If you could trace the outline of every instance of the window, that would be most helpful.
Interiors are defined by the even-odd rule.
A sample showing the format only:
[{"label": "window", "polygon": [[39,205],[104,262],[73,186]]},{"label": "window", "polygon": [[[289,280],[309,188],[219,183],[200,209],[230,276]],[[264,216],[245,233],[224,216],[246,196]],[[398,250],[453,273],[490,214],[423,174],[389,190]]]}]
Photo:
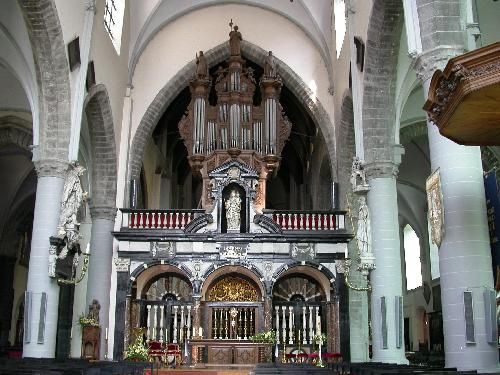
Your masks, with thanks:
[{"label": "window", "polygon": [[346,31],[345,0],[335,0],[334,3],[335,33],[336,31],[336,54],[337,58],[339,57],[341,52]]},{"label": "window", "polygon": [[430,252],[429,256],[430,260],[431,274],[431,279],[433,280],[440,277],[439,265],[439,261],[438,248],[432,241],[431,236],[431,231],[430,224],[428,221],[428,233],[429,235],[428,240]]},{"label": "window", "polygon": [[121,40],[122,33],[123,19],[125,4],[125,0],[106,0],[105,6],[104,17],[104,26],[110,37],[117,53],[120,54]]},{"label": "window", "polygon": [[403,231],[404,241],[405,264],[406,266],[406,282],[407,290],[411,290],[416,288],[423,285],[422,284],[421,263],[420,258],[420,246],[419,239],[412,227],[410,225],[406,225]]}]

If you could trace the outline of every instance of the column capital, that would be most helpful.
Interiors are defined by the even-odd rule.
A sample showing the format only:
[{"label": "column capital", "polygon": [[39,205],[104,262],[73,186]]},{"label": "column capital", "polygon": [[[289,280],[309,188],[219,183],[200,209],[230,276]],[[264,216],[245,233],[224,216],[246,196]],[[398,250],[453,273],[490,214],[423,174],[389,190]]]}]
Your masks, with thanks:
[{"label": "column capital", "polygon": [[67,160],[53,159],[43,159],[34,161],[35,168],[37,173],[38,177],[56,177],[65,178],[69,166],[69,162]]},{"label": "column capital", "polygon": [[95,206],[91,205],[90,208],[90,212],[92,219],[103,219],[114,220],[116,217],[117,208],[115,207],[103,206]]},{"label": "column capital", "polygon": [[[420,81],[425,82],[431,79],[436,70],[443,70],[449,60],[450,59],[465,52],[464,49],[457,46],[441,46],[424,52],[418,55],[413,61],[413,67],[416,72],[417,77]],[[424,94],[427,98],[427,93]]]},{"label": "column capital", "polygon": [[367,181],[377,178],[396,178],[398,174],[399,170],[399,164],[392,161],[375,161],[364,164],[364,168],[366,175]]},{"label": "column capital", "polygon": [[119,272],[129,272],[130,262],[131,262],[129,258],[123,258],[117,257],[113,259],[116,267],[116,271]]}]

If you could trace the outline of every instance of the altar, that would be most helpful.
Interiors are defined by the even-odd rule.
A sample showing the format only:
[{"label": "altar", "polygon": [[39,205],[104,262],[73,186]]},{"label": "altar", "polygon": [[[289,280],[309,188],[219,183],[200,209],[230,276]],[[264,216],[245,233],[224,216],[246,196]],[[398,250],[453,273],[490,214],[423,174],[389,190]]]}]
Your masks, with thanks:
[{"label": "altar", "polygon": [[266,355],[271,355],[272,344],[260,343],[256,343],[245,340],[227,340],[205,339],[191,339],[190,341],[192,352],[192,363],[196,365],[204,364],[211,365],[249,365],[258,363],[262,363],[267,361]]}]

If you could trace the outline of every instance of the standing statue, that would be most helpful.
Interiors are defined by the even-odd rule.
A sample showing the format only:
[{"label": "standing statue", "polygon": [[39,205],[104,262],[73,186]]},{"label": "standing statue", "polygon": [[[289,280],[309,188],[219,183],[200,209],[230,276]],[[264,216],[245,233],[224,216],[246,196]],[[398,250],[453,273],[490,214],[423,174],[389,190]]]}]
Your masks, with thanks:
[{"label": "standing statue", "polygon": [[227,231],[238,231],[239,233],[240,227],[240,221],[241,203],[241,199],[238,190],[232,190],[229,198],[225,202],[226,213],[227,225]]},{"label": "standing statue", "polygon": [[238,26],[236,24],[233,29],[232,24],[233,26],[232,19],[229,25],[232,29],[230,33],[229,32],[230,41],[229,39],[230,49],[230,55],[233,56],[240,56],[241,54],[240,44],[242,39],[242,35],[241,34],[238,30]]},{"label": "standing statue", "polygon": [[366,203],[366,198],[362,195],[359,199],[359,204],[357,228],[356,238],[361,257],[366,254],[371,253],[371,227],[369,211],[368,207]]},{"label": "standing statue", "polygon": [[78,211],[83,201],[86,199],[87,193],[84,193],[80,181],[80,177],[86,169],[76,163],[71,170],[69,170],[67,175],[63,191],[61,206],[61,211],[59,223],[59,232],[66,232],[66,227],[77,225],[79,224],[76,219]]},{"label": "standing statue", "polygon": [[366,179],[366,174],[363,166],[363,162],[359,158],[355,156],[353,159],[350,181],[352,186],[353,191],[357,191],[362,190],[368,188],[368,185]]},{"label": "standing statue", "polygon": [[196,56],[196,78],[199,79],[204,79],[208,78],[209,73],[208,69],[208,65],[206,61],[206,59],[203,53],[203,51],[200,51]]},{"label": "standing statue", "polygon": [[87,318],[92,319],[94,322],[99,323],[99,314],[101,306],[100,305],[98,301],[99,300],[94,299],[91,305],[89,305],[89,314],[88,312]]},{"label": "standing statue", "polygon": [[276,69],[274,56],[272,55],[272,51],[269,51],[269,53],[266,57],[264,61],[264,76],[269,78],[273,78],[276,77]]}]

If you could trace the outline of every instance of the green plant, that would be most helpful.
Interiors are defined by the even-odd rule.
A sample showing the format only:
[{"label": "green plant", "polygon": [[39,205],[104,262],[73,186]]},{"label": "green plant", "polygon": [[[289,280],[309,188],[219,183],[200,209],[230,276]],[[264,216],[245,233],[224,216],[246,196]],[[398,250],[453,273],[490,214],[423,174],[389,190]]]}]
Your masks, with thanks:
[{"label": "green plant", "polygon": [[82,328],[87,326],[98,327],[99,327],[99,324],[95,319],[87,317],[84,314],[80,315],[78,322],[82,327]]},{"label": "green plant", "polygon": [[132,332],[132,340],[124,354],[124,359],[134,361],[148,361],[149,357],[149,352],[147,347],[143,341],[143,335],[146,329],[142,328],[134,328]]},{"label": "green plant", "polygon": [[272,343],[272,344],[276,343],[276,332],[272,330],[268,330],[270,331],[264,331],[260,332],[255,335],[250,337],[250,338],[253,342],[260,343]]}]

